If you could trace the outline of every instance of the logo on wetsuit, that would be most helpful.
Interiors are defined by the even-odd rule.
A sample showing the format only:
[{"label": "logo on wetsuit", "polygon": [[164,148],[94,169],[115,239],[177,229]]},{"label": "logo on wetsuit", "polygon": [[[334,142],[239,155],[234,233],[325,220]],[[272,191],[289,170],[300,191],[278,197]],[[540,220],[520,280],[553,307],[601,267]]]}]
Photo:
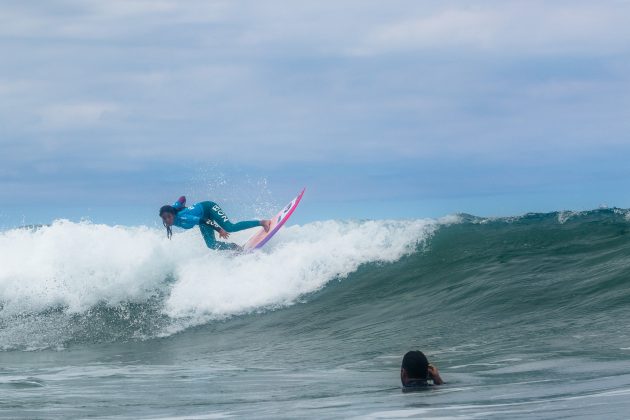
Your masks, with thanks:
[{"label": "logo on wetsuit", "polygon": [[229,220],[228,218],[219,206],[215,204],[212,208],[212,210],[216,212],[221,218],[224,222],[228,222]]}]

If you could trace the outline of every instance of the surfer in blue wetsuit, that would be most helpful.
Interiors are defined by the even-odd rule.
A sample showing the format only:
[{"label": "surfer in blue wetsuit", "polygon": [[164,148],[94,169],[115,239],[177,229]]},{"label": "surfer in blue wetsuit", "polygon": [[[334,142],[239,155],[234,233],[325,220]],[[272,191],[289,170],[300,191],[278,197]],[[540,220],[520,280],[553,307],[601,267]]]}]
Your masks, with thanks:
[{"label": "surfer in blue wetsuit", "polygon": [[215,230],[222,239],[228,239],[230,233],[261,226],[268,232],[271,224],[270,220],[255,220],[232,223],[218,204],[210,201],[201,202],[186,208],[186,200],[185,196],[181,196],[173,205],[166,205],[161,207],[159,213],[167,230],[167,235],[169,239],[172,237],[172,226],[176,226],[184,229],[189,229],[199,225],[201,233],[208,248],[220,250],[237,250],[242,249],[237,244],[217,241],[215,237]]}]

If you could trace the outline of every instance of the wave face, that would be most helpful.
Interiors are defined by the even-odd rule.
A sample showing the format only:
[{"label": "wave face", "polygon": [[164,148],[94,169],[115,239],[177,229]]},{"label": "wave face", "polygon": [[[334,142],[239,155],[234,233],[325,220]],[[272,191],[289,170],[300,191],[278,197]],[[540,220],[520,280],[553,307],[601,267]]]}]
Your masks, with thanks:
[{"label": "wave face", "polygon": [[[0,233],[0,348],[4,350],[62,349],[77,344],[142,340],[173,335],[197,326],[206,326],[226,339],[240,329],[252,337],[283,333],[294,341],[325,346],[335,334],[343,334],[343,340],[335,340],[336,351],[358,352],[357,347],[394,353],[414,342],[429,347],[452,340],[451,346],[493,344],[494,348],[539,340],[536,349],[564,347],[570,340],[570,346],[597,348],[604,336],[608,346],[627,347],[627,336],[620,329],[630,321],[630,217],[627,211],[612,209],[578,213],[531,214],[514,218],[485,219],[464,215],[437,220],[387,221],[328,221],[288,227],[261,252],[242,255],[207,250],[197,230],[179,233],[169,242],[162,231],[143,227],[125,227],[56,221],[50,226],[33,229],[15,229]],[[249,233],[232,236],[235,242],[244,242]]]},{"label": "wave face", "polygon": [[[412,252],[436,230],[440,222],[428,220],[407,221],[321,222],[287,228],[261,252],[241,255],[207,250],[197,229],[175,235],[172,241],[166,239],[163,231],[142,227],[109,226],[60,220],[47,227],[16,229],[0,233],[0,255],[4,256],[0,269],[0,348],[5,350],[20,349],[62,348],[76,342],[102,342],[167,336],[189,327],[248,313],[259,313],[292,305],[304,296],[320,289],[332,280],[345,278],[363,264],[373,262],[393,262]],[[234,242],[244,242],[251,232],[232,236]]]}]

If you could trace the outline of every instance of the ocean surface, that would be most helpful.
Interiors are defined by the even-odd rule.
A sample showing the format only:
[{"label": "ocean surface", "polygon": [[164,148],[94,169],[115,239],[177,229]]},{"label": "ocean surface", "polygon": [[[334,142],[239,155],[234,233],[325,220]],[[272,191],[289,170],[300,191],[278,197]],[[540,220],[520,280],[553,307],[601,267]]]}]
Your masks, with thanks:
[{"label": "ocean surface", "polygon": [[[623,418],[630,417],[630,210],[606,209],[585,212],[561,212],[492,219],[458,215],[435,220],[325,221],[286,227],[261,252],[243,255],[207,251],[198,231],[177,232],[171,242],[160,229],[56,221],[49,226],[0,231],[0,418],[134,418],[208,419],[233,417],[264,418]],[[440,370],[447,385],[413,393],[401,393],[399,377],[400,362],[406,350],[422,349]],[[244,232],[231,238],[242,243],[252,232]]]}]

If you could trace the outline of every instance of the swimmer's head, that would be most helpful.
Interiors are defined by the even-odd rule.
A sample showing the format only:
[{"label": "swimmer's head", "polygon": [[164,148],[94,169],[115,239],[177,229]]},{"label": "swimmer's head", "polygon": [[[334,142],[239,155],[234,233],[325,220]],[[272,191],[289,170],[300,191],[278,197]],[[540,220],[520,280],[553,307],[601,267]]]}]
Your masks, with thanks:
[{"label": "swimmer's head", "polygon": [[401,368],[401,381],[403,385],[406,385],[407,381],[412,380],[422,380],[426,381],[428,379],[428,370],[429,362],[425,355],[420,351],[408,351],[403,358]]}]

